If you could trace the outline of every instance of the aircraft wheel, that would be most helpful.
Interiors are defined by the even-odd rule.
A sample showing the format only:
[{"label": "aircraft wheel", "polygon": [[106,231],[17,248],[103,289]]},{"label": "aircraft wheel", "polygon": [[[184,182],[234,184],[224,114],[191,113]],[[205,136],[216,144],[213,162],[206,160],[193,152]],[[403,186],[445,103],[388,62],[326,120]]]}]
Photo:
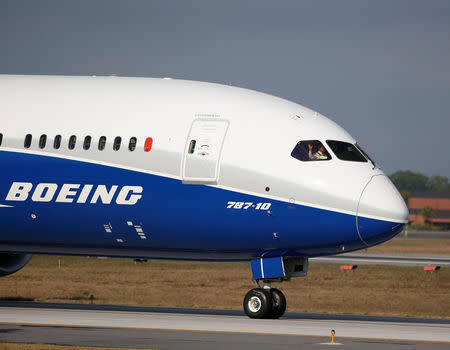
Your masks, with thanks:
[{"label": "aircraft wheel", "polygon": [[245,313],[251,318],[265,318],[269,315],[272,310],[273,306],[272,299],[271,295],[269,291],[262,288],[254,288],[247,293],[244,299],[243,305]]},{"label": "aircraft wheel", "polygon": [[271,312],[269,313],[268,318],[275,319],[277,319],[281,317],[285,313],[286,307],[287,306],[286,299],[283,293],[279,290],[275,288],[271,288],[270,291],[271,296],[273,305],[272,308]]}]

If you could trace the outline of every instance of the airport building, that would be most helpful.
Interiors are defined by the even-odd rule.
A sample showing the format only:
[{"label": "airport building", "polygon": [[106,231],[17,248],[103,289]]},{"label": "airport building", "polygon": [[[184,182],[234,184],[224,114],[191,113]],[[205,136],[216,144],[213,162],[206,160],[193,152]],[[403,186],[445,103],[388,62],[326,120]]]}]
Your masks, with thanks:
[{"label": "airport building", "polygon": [[409,222],[413,225],[422,225],[426,223],[422,210],[426,207],[431,207],[433,215],[427,219],[427,223],[444,227],[450,230],[450,192],[413,192],[409,198],[408,203],[410,213]]}]

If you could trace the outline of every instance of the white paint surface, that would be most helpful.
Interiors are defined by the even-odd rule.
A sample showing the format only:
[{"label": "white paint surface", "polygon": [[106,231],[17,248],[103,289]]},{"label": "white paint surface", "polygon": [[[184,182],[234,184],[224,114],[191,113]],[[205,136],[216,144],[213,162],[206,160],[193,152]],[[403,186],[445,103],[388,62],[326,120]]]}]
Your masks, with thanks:
[{"label": "white paint surface", "polygon": [[222,316],[128,312],[76,310],[40,309],[30,308],[1,308],[0,317],[0,323],[52,325],[97,327],[106,327],[152,329],[246,333],[313,336],[330,336],[331,328],[336,331],[336,341],[339,341],[339,337],[350,337],[372,339],[387,339],[404,340],[450,342],[450,324],[402,323],[362,321],[313,320],[301,319],[259,320],[250,319],[244,316]]}]

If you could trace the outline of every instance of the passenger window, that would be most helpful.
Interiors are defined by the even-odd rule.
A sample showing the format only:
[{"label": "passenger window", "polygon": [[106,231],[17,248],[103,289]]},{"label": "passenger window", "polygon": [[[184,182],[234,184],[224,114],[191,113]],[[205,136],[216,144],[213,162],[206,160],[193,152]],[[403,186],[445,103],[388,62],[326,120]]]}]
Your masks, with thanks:
[{"label": "passenger window", "polygon": [[59,149],[61,145],[61,135],[56,135],[54,139],[54,141],[53,145],[54,149]]},{"label": "passenger window", "polygon": [[114,151],[118,151],[120,149],[121,143],[121,137],[117,136],[114,141],[113,148]]},{"label": "passenger window", "polygon": [[106,138],[105,136],[101,136],[99,140],[98,149],[98,150],[103,151],[105,149],[106,143]]},{"label": "passenger window", "polygon": [[331,156],[330,155],[324,146],[320,141],[316,140],[308,140],[304,141],[299,141],[292,151],[291,156],[299,160],[304,161],[313,161],[330,160]]},{"label": "passenger window", "polygon": [[153,139],[150,137],[148,137],[145,142],[144,149],[145,152],[149,152],[150,151],[152,147]]},{"label": "passenger window", "polygon": [[89,150],[91,145],[91,136],[86,136],[84,140],[83,147],[84,150]]},{"label": "passenger window", "polygon": [[1,146],[3,138],[3,134],[1,132],[0,134],[0,146]]},{"label": "passenger window", "polygon": [[32,136],[31,134],[27,134],[25,138],[24,145],[25,148],[30,148],[32,141]]},{"label": "passenger window", "polygon": [[75,148],[76,142],[76,136],[74,135],[72,135],[69,140],[68,148],[71,150],[73,150]]},{"label": "passenger window", "polygon": [[132,137],[131,139],[130,137],[129,146],[129,151],[134,151],[136,147],[137,141],[136,137]]},{"label": "passenger window", "polygon": [[44,147],[45,149],[47,139],[47,135],[43,134],[43,136],[42,134],[39,140],[39,148],[43,149]]},{"label": "passenger window", "polygon": [[367,160],[359,150],[353,144],[341,141],[327,140],[327,143],[330,147],[338,159],[346,161],[361,162],[367,162]]}]

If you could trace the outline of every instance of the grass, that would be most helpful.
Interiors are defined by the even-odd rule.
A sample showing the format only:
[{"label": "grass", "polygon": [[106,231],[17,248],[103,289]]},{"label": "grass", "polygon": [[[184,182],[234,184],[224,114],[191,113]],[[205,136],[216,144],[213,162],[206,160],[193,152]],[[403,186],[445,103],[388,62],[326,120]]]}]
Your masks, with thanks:
[{"label": "grass", "polygon": [[4,297],[0,297],[0,300],[7,301],[34,301],[34,299],[32,298],[27,298],[19,296],[6,296]]},{"label": "grass", "polygon": [[[65,350],[100,350],[98,349],[105,350],[117,350],[117,348],[94,347],[74,346],[51,345],[43,344],[35,344],[13,343],[0,343],[0,350],[56,350],[60,349]],[[127,348],[119,348],[123,350],[127,350]]]},{"label": "grass", "polygon": [[[38,256],[33,257],[29,264],[17,273],[0,279],[0,298],[22,297],[44,302],[64,302],[89,303],[92,294],[95,303],[184,307],[242,309],[242,301],[246,292],[253,287],[249,263],[230,263],[155,261],[135,264],[131,259],[104,259],[76,257]],[[361,265],[357,270],[341,272],[337,265],[312,263],[307,278],[293,278],[291,282],[273,285],[284,291],[288,300],[288,311],[337,313],[450,318],[450,269],[443,268],[438,272],[424,272],[420,267],[404,267]],[[372,248],[367,251],[397,253],[407,252],[448,254],[450,240],[436,240],[396,239],[377,248]],[[59,259],[64,259],[64,264],[59,268]]]},{"label": "grass", "polygon": [[375,253],[398,254],[437,254],[450,255],[450,239],[427,239],[405,238],[395,238],[385,243],[372,247],[362,252]]},{"label": "grass", "polygon": [[410,229],[414,230],[423,231],[447,231],[444,227],[436,225],[424,224],[420,225],[412,225],[411,224]]}]

